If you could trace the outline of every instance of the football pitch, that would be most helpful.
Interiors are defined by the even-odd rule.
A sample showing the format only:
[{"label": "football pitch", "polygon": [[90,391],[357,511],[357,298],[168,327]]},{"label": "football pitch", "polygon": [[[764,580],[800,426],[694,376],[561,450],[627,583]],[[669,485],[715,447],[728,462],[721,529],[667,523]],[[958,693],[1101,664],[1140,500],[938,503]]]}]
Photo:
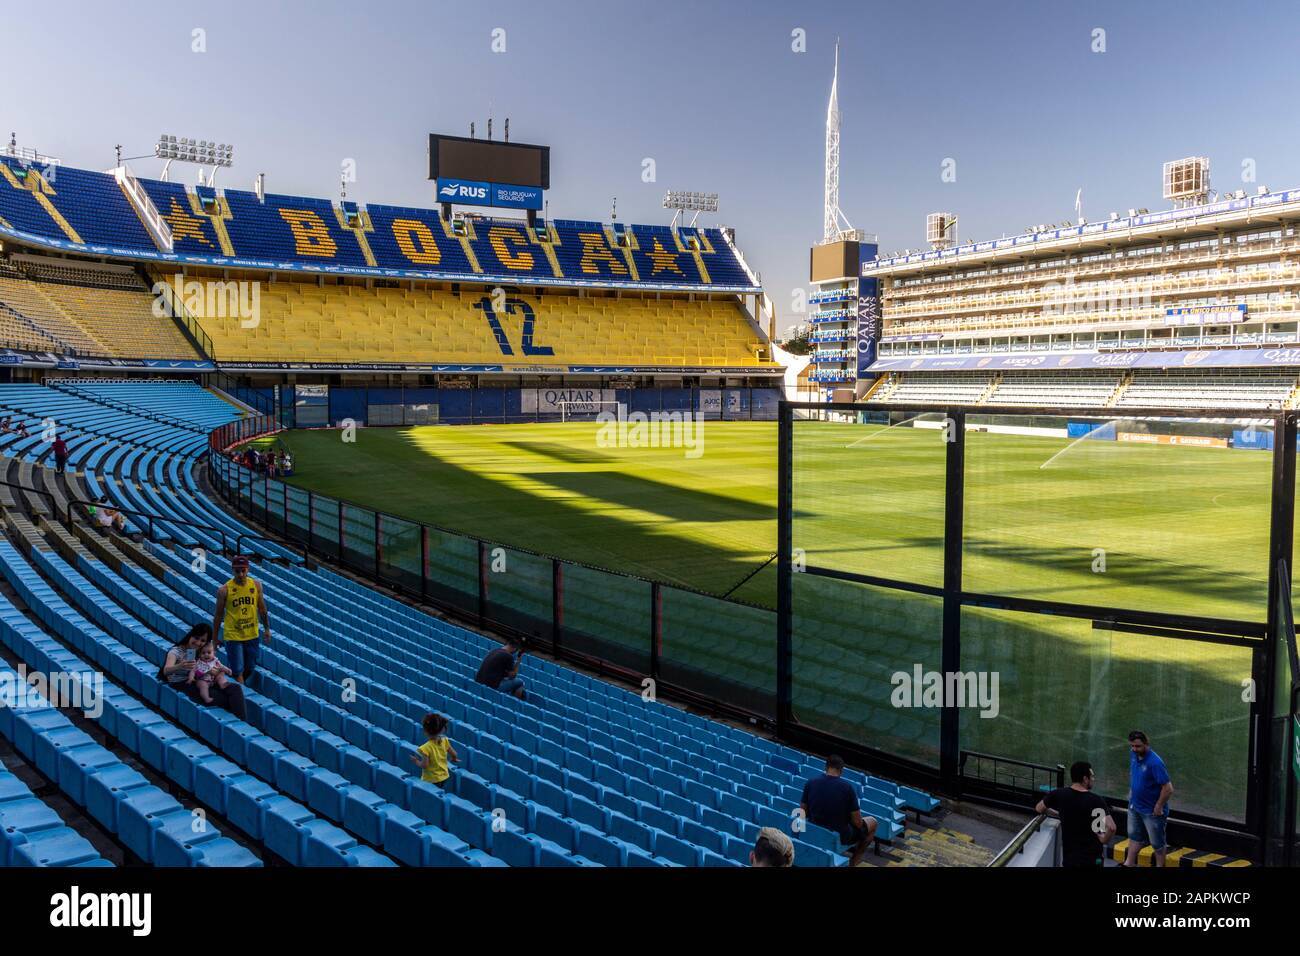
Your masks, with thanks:
[{"label": "football pitch", "polygon": [[[295,457],[294,485],[470,536],[769,607],[775,602],[776,492],[777,426],[766,422],[705,422],[701,454],[679,448],[609,447],[596,423],[567,423],[358,429],[351,443],[338,431],[299,430],[283,435]],[[1254,621],[1266,619],[1271,455],[1255,451],[973,432],[967,433],[963,573],[964,590],[1024,598]],[[1127,730],[1142,727],[1175,773],[1179,762],[1188,771],[1176,805],[1233,817],[1243,815],[1249,717],[1241,683],[1252,675],[1250,649],[1117,632],[1093,620],[966,608],[962,620],[962,669],[998,674],[998,707],[963,710],[962,748],[1051,765],[1086,758],[1098,765],[1103,792],[1122,795],[1127,786]],[[938,429],[800,421],[795,424],[793,545],[809,564],[929,585],[942,584],[946,445]],[[940,669],[941,599],[930,596],[799,575],[795,577],[795,708],[806,722],[930,764],[936,759],[939,711],[891,704],[897,674]],[[774,637],[754,632],[703,638],[681,656],[698,669],[725,672],[742,685],[771,687]]]}]

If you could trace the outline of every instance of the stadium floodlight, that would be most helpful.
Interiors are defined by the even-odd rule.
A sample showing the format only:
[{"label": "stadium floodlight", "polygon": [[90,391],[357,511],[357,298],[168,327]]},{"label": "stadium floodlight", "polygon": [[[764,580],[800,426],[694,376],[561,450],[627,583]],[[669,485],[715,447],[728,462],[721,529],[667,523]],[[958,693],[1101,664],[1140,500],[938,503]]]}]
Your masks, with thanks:
[{"label": "stadium floodlight", "polygon": [[689,210],[696,212],[691,222],[692,228],[702,212],[717,212],[719,207],[719,198],[717,193],[706,193],[690,191],[668,190],[665,195],[662,207],[676,210],[672,224],[675,227],[681,214]]},{"label": "stadium floodlight", "polygon": [[210,182],[218,168],[233,166],[233,145],[203,139],[199,140],[167,134],[162,134],[155,147],[155,156],[166,161],[161,179],[165,181],[171,163],[177,161],[212,167],[213,171]]}]

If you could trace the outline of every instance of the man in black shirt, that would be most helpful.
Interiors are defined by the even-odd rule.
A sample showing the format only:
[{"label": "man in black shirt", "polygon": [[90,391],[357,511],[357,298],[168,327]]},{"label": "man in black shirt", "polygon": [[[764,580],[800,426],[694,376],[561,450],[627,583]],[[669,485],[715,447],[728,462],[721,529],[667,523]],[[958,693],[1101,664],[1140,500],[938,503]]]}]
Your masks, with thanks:
[{"label": "man in black shirt", "polygon": [[872,817],[862,817],[858,795],[851,784],[842,777],[844,762],[838,755],[829,755],[824,775],[806,782],[801,800],[801,809],[807,821],[838,834],[843,845],[852,848],[851,866],[859,866],[871,844],[878,822]]},{"label": "man in black shirt", "polygon": [[475,678],[477,682],[517,697],[522,700],[526,700],[523,680],[517,676],[519,661],[522,655],[522,648],[518,641],[511,639],[505,643],[504,647],[490,651],[483,660]]},{"label": "man in black shirt", "polygon": [[1104,863],[1104,847],[1116,833],[1116,826],[1105,802],[1100,796],[1091,792],[1094,782],[1094,771],[1087,761],[1079,761],[1070,766],[1071,786],[1050,791],[1038,804],[1036,810],[1040,814],[1051,810],[1060,820],[1063,867],[1102,867]]}]

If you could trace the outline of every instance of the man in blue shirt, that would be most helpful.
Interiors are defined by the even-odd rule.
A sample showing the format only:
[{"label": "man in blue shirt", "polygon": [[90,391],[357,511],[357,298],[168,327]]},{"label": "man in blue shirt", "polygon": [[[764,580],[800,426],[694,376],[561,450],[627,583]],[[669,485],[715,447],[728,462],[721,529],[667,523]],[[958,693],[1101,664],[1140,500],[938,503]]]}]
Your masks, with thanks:
[{"label": "man in blue shirt", "polygon": [[1135,729],[1127,736],[1131,747],[1130,770],[1130,789],[1128,811],[1128,847],[1125,866],[1135,867],[1141,847],[1149,842],[1154,853],[1156,866],[1165,867],[1166,850],[1165,833],[1168,816],[1168,802],[1174,790],[1167,770],[1159,755],[1149,747],[1148,737],[1141,731]]},{"label": "man in blue shirt", "polygon": [[851,784],[842,777],[844,762],[839,756],[831,755],[827,758],[825,773],[820,777],[809,780],[805,785],[800,806],[806,821],[839,834],[841,845],[852,847],[850,866],[857,866],[861,863],[877,829],[877,820],[861,815],[858,795]]}]

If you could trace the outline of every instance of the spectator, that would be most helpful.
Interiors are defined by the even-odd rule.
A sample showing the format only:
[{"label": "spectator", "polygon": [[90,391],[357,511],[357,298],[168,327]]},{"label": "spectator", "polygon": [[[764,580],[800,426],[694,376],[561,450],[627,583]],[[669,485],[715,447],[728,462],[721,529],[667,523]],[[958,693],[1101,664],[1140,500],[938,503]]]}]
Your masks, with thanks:
[{"label": "spectator", "polygon": [[126,520],[123,514],[115,508],[110,506],[106,508],[106,513],[107,525],[110,526],[119,533],[124,533]]},{"label": "spectator", "polygon": [[503,648],[494,649],[485,656],[475,678],[476,682],[515,696],[521,700],[527,699],[523,680],[518,677],[518,669],[523,650],[520,642],[512,638],[507,640]]},{"label": "spectator", "polygon": [[92,514],[99,527],[104,530],[115,529],[122,532],[125,527],[125,518],[114,508],[110,505],[106,497],[101,496]]},{"label": "spectator", "polygon": [[442,715],[430,713],[423,719],[422,726],[428,739],[412,756],[412,761],[421,768],[421,780],[432,784],[444,790],[450,774],[448,762],[459,763],[458,755],[448,738],[449,720]]},{"label": "spectator", "polygon": [[28,438],[29,434],[25,422],[20,422],[17,429],[17,437],[21,439]]},{"label": "spectator", "polygon": [[[255,671],[263,636],[268,644],[271,639],[268,612],[261,585],[249,576],[249,558],[237,554],[231,561],[232,577],[218,589],[211,632],[220,635],[226,646],[228,661],[236,680],[242,684]],[[220,630],[224,621],[224,633]]]},{"label": "spectator", "polygon": [[11,425],[11,416],[5,415],[0,421],[0,433],[8,433],[12,430]]},{"label": "spectator", "polygon": [[794,859],[794,846],[792,840],[784,833],[774,827],[764,827],[760,831],[749,857],[751,867],[762,868],[792,867]]},{"label": "spectator", "polygon": [[1052,790],[1037,804],[1036,811],[1041,814],[1049,811],[1060,819],[1062,851],[1062,866],[1067,868],[1100,867],[1104,865],[1104,848],[1116,833],[1116,825],[1104,800],[1092,791],[1095,775],[1092,766],[1086,761],[1074,762],[1070,769],[1071,786]]},{"label": "spectator", "polygon": [[230,684],[226,677],[231,671],[217,659],[215,641],[210,639],[199,649],[195,668],[191,670],[187,683],[197,687],[202,702],[206,705],[212,703],[211,690],[213,683],[218,688],[223,690]]},{"label": "spectator", "polygon": [[861,815],[858,796],[851,784],[842,777],[844,762],[838,755],[829,755],[823,776],[809,780],[805,785],[801,801],[801,808],[807,821],[838,834],[842,845],[851,848],[851,865],[856,866],[861,863],[877,829],[877,822],[873,817]]},{"label": "spectator", "polygon": [[[190,681],[190,673],[196,669],[198,654],[201,648],[212,640],[212,631],[207,623],[195,624],[170,650],[158,674],[158,678],[177,691],[185,694],[198,703],[203,704],[198,687]],[[246,718],[245,703],[242,687],[229,682],[224,688],[214,688],[211,694],[212,701],[242,720]]]},{"label": "spectator", "polygon": [[1141,847],[1149,843],[1155,857],[1155,866],[1165,866],[1166,848],[1165,834],[1168,815],[1168,802],[1174,790],[1168,771],[1158,754],[1150,748],[1147,736],[1141,730],[1133,730],[1128,736],[1131,750],[1130,763],[1130,785],[1127,834],[1129,841],[1125,864],[1126,868],[1136,866]]},{"label": "spectator", "polygon": [[62,437],[56,437],[52,445],[56,466],[56,472],[59,474],[64,474],[68,456],[68,448],[66,443]]}]

